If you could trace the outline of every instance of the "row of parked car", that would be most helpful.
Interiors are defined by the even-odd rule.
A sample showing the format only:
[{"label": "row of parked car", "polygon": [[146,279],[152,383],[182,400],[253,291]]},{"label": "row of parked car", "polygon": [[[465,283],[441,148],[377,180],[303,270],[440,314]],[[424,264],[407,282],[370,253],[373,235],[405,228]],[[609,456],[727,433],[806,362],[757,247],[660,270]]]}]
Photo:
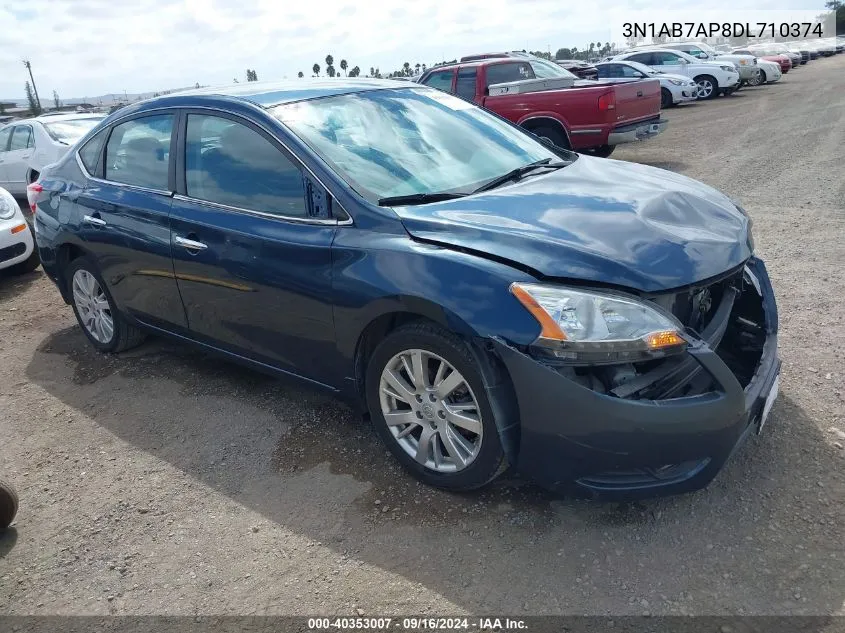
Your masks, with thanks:
[{"label": "row of parked car", "polygon": [[564,60],[554,62],[520,51],[475,54],[463,57],[458,63],[431,68],[413,80],[474,102],[501,115],[554,145],[601,157],[608,157],[619,144],[651,138],[664,130],[667,122],[660,117],[660,110],[690,101],[714,99],[720,95],[729,95],[747,85],[755,86],[780,81],[784,74],[814,58],[836,54],[845,48],[845,38],[834,38],[831,42],[782,44],[769,43],[723,52],[701,42],[671,43],[631,48],[594,64]]}]

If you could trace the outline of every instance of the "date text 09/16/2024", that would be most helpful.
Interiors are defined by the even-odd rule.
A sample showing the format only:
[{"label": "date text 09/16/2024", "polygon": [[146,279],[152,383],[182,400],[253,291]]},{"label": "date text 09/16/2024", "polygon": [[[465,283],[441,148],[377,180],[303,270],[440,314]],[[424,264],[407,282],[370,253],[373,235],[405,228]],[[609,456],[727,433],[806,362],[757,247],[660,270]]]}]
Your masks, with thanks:
[{"label": "date text 09/16/2024", "polygon": [[623,22],[622,35],[626,38],[649,37],[692,38],[709,37],[742,38],[764,38],[785,37],[798,38],[823,37],[823,25],[819,22],[743,22],[665,22]]},{"label": "date text 09/16/2024", "polygon": [[397,629],[407,631],[428,631],[469,630],[482,632],[512,630],[524,630],[528,628],[525,620],[502,617],[479,617],[475,618],[459,617],[406,617],[402,618],[382,617],[317,617],[308,619],[307,625],[309,630],[386,630]]}]

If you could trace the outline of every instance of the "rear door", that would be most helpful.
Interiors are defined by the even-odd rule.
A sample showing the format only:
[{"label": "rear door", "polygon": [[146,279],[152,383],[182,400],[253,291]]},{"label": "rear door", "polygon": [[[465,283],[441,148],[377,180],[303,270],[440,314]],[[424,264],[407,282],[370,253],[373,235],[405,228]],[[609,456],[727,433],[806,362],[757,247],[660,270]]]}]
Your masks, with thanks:
[{"label": "rear door", "polygon": [[31,124],[15,125],[11,135],[8,151],[3,155],[3,164],[8,192],[17,195],[24,195],[26,191],[26,178],[29,167],[29,161],[35,149],[34,133]]},{"label": "rear door", "polygon": [[169,222],[175,167],[171,158],[177,112],[172,110],[142,113],[120,122],[92,138],[80,150],[77,158],[89,177],[85,190],[76,200],[80,224],[79,233],[95,259],[112,296],[123,311],[148,324],[168,330],[185,329],[187,323],[173,272]]},{"label": "rear door", "polygon": [[322,382],[332,370],[336,352],[331,298],[332,244],[338,222],[331,217],[328,194],[278,141],[255,122],[223,112],[200,110],[187,111],[180,134],[178,193],[174,200],[172,223],[174,269],[193,338],[297,375]]},{"label": "rear door", "polygon": [[667,51],[657,51],[652,54],[654,58],[654,62],[653,67],[661,72],[673,74],[690,75],[689,64],[680,55]]}]

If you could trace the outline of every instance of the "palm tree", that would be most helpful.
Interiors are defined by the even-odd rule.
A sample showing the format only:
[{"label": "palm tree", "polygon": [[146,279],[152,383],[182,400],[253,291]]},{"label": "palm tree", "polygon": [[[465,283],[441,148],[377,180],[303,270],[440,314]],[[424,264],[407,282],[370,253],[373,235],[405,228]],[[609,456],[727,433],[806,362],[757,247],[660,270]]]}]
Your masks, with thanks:
[{"label": "palm tree", "polygon": [[417,74],[419,74],[421,69],[421,65],[420,63],[416,63],[415,66],[415,70]]},{"label": "palm tree", "polygon": [[328,67],[333,65],[333,63],[334,59],[332,55],[328,54],[325,59],[327,68]]},{"label": "palm tree", "polygon": [[298,78],[302,78],[304,77],[304,73],[301,71],[299,71],[298,74]]},{"label": "palm tree", "polygon": [[320,65],[316,63],[312,66],[312,70],[315,76],[319,76],[320,72]]},{"label": "palm tree", "polygon": [[326,68],[326,72],[329,77],[335,77],[336,75],[336,71],[333,65],[328,65]]},{"label": "palm tree", "polygon": [[360,69],[357,65],[350,70],[349,76],[356,77],[360,76]]},{"label": "palm tree", "polygon": [[369,76],[371,77],[375,77],[376,73],[375,68],[373,67],[371,67]]},{"label": "palm tree", "polygon": [[340,62],[340,68],[344,71],[344,75],[347,76],[347,72],[346,72],[348,65],[347,60],[343,59]]},{"label": "palm tree", "polygon": [[404,75],[409,77],[410,73],[410,63],[408,62],[404,62],[403,67]]}]

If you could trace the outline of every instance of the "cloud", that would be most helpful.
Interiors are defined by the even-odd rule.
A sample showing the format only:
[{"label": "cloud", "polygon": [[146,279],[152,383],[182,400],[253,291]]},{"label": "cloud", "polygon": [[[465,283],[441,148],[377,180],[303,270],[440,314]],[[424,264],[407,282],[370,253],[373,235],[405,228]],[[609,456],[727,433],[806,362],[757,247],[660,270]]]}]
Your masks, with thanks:
[{"label": "cloud", "polygon": [[[25,8],[12,9],[10,3],[0,3],[0,98],[21,98],[27,77],[21,59],[30,59],[40,94],[49,94],[55,89],[64,98],[123,92],[145,92],[200,84],[227,84],[235,77],[243,81],[247,67],[256,69],[260,79],[295,78],[299,70],[308,75],[314,62],[324,66],[327,53],[367,72],[372,65],[386,72],[400,67],[403,62],[428,64],[474,52],[515,49],[544,50],[610,39],[610,11],[632,7],[626,0],[608,0],[600,10],[589,4],[575,5],[554,0],[430,0],[352,3],[348,0],[326,0],[309,4],[279,0],[136,0],[130,3],[111,0],[27,0]],[[633,6],[643,11],[643,19],[658,20],[663,0],[637,0]],[[741,5],[766,7],[766,0],[710,0],[708,9]],[[701,6],[700,0],[681,0],[690,8]]]}]

